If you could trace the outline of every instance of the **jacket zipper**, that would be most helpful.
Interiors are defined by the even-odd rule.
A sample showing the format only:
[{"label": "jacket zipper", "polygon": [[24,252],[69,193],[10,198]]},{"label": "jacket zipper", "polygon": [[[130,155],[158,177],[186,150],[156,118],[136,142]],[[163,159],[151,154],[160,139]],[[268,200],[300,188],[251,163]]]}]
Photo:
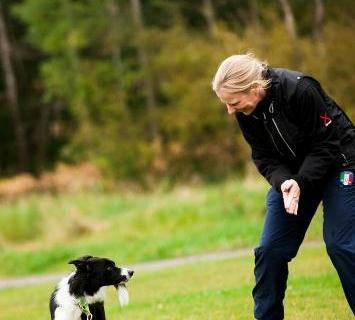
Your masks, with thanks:
[{"label": "jacket zipper", "polygon": [[[278,147],[271,132],[270,131],[267,127],[267,125],[265,125],[265,129],[266,129],[268,133],[271,138],[274,145],[278,153],[282,155],[283,157],[284,155]],[[266,116],[264,112],[263,114],[264,120],[266,120]]]},{"label": "jacket zipper", "polygon": [[285,139],[280,131],[278,126],[277,125],[275,120],[274,119],[273,117],[272,119],[271,119],[277,131],[281,138],[284,142],[294,157],[296,158],[296,153],[294,151],[289,145]]}]

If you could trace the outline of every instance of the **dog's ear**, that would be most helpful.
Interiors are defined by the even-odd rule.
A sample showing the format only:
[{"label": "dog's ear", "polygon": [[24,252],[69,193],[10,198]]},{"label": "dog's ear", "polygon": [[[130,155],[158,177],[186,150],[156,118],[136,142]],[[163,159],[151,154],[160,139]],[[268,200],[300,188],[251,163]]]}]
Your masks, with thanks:
[{"label": "dog's ear", "polygon": [[75,267],[79,270],[83,270],[90,271],[91,267],[90,266],[90,259],[94,257],[93,256],[87,255],[88,256],[83,256],[69,261],[68,263],[71,264],[75,265]]}]

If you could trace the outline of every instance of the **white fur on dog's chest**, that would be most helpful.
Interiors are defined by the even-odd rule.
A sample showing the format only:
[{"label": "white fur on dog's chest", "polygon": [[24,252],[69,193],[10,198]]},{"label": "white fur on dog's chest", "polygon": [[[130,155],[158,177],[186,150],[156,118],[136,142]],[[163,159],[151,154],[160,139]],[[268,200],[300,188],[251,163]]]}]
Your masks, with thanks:
[{"label": "white fur on dog's chest", "polygon": [[55,313],[55,320],[80,320],[81,318],[82,311],[77,306],[73,308],[66,306],[67,307],[60,306],[56,308]]},{"label": "white fur on dog's chest", "polygon": [[[68,280],[76,273],[73,273],[68,276],[62,279],[58,286],[58,289],[55,296],[55,301],[58,306],[55,311],[55,320],[80,320],[81,318],[82,311],[78,305],[75,297],[69,293],[69,285]],[[91,296],[86,295],[84,296],[87,303],[90,304],[98,302],[103,302],[105,298],[106,288],[102,287],[95,295]]]}]

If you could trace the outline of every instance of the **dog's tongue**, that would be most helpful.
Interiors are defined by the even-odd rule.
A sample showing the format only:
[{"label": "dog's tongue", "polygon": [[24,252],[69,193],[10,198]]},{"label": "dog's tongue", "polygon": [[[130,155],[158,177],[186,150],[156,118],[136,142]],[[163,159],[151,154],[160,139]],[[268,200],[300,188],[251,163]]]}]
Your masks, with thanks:
[{"label": "dog's tongue", "polygon": [[129,298],[128,291],[125,285],[125,284],[121,283],[123,284],[119,284],[115,285],[116,289],[117,289],[118,297],[119,301],[121,306],[124,306],[128,304],[129,302]]}]

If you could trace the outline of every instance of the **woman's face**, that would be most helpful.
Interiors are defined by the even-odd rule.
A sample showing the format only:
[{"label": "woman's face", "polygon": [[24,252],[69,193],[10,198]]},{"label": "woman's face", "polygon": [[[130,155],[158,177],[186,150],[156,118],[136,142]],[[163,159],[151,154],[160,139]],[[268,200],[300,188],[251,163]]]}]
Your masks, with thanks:
[{"label": "woman's face", "polygon": [[232,93],[223,88],[219,89],[216,93],[222,103],[226,104],[228,114],[232,114],[236,112],[241,112],[246,115],[250,115],[255,109],[260,100],[265,96],[265,90],[259,87],[255,87],[245,92]]}]

